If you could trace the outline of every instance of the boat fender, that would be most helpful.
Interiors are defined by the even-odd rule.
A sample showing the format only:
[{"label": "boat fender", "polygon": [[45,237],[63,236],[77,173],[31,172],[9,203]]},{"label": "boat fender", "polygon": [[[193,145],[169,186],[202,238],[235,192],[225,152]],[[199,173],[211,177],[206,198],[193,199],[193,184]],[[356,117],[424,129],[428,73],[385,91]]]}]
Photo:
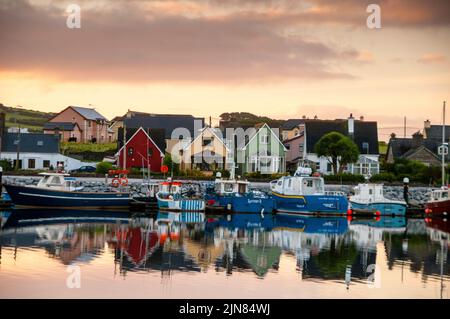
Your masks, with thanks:
[{"label": "boat fender", "polygon": [[114,178],[111,183],[113,187],[118,187],[120,185],[120,181],[119,178]]},{"label": "boat fender", "polygon": [[264,218],[264,208],[263,207],[260,213],[261,215],[261,218]]},{"label": "boat fender", "polygon": [[229,202],[227,205],[227,210],[231,210],[232,208],[232,206]]},{"label": "boat fender", "polygon": [[126,178],[121,178],[120,181],[120,185],[123,186],[127,186],[128,184],[128,179]]}]

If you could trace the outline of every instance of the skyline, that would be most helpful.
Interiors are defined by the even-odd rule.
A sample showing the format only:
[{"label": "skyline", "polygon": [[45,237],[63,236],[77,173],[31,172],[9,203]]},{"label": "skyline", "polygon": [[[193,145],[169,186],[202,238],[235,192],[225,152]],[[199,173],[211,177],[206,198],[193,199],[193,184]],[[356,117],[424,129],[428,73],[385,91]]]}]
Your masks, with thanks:
[{"label": "skyline", "polygon": [[[233,0],[224,2],[216,0],[182,1],[74,1],[81,7],[81,29],[68,29],[66,7],[73,1],[32,0],[0,1],[0,37],[5,45],[0,50],[0,102],[9,106],[21,105],[26,108],[56,113],[68,105],[92,106],[110,119],[131,110],[153,113],[180,113],[217,119],[222,112],[246,112],[278,119],[300,118],[304,115],[323,119],[346,118],[351,112],[357,118],[378,121],[380,140],[387,140],[392,132],[403,135],[403,117],[407,116],[408,135],[423,127],[423,122],[428,119],[434,124],[442,123],[442,102],[448,99],[450,88],[449,38],[450,34],[450,3],[444,0],[422,1],[391,0],[371,1],[282,0],[276,1]],[[368,29],[366,8],[372,2],[381,7],[381,29]]]}]

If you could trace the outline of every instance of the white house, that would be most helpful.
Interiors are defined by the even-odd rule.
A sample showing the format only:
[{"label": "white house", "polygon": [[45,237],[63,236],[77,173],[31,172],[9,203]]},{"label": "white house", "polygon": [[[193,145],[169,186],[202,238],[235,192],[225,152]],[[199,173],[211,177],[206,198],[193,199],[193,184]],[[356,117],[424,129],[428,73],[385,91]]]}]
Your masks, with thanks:
[{"label": "white house", "polygon": [[15,168],[18,154],[19,152],[19,169],[34,169],[38,170],[56,168],[59,166],[63,166],[66,171],[76,169],[84,165],[89,166],[95,166],[95,163],[86,163],[76,159],[60,154],[59,149],[59,135],[36,133],[24,133],[20,134],[14,133],[5,133],[2,138],[1,144],[0,159],[10,161]]},{"label": "white house", "polygon": [[329,158],[323,157],[319,157],[314,151],[315,146],[322,136],[333,131],[338,132],[351,138],[358,147],[360,153],[359,160],[355,163],[350,164],[344,168],[344,172],[348,172],[354,174],[378,174],[380,170],[378,140],[377,122],[371,121],[364,121],[363,117],[356,121],[351,114],[348,119],[324,120],[315,119],[311,120],[305,120],[303,125],[300,126],[304,133],[303,157],[303,161],[314,167],[323,174],[332,174],[332,166]]}]

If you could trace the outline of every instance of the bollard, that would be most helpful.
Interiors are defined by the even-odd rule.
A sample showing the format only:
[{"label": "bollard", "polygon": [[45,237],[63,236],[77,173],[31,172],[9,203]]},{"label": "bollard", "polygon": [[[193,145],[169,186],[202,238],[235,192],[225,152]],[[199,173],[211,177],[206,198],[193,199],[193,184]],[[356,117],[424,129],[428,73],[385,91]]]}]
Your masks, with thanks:
[{"label": "bollard", "polygon": [[404,185],[403,186],[403,194],[404,200],[409,207],[409,180],[406,176],[403,180]]}]

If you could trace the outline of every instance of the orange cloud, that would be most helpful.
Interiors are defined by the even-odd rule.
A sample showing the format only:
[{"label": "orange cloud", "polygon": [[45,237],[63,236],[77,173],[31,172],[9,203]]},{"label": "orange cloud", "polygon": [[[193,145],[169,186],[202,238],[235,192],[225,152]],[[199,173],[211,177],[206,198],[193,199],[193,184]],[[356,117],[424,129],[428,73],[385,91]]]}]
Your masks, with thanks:
[{"label": "orange cloud", "polygon": [[427,64],[443,64],[447,62],[448,61],[446,57],[445,56],[441,54],[427,53],[417,60],[418,63]]}]

